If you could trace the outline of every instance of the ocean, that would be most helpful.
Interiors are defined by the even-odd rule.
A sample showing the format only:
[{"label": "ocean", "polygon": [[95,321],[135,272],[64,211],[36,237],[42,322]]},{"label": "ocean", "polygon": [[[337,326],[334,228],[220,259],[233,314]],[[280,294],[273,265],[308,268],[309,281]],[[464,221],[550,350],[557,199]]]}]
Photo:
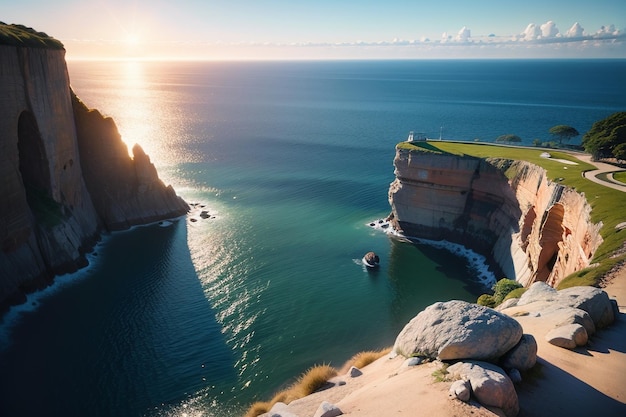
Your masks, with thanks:
[{"label": "ocean", "polygon": [[[549,128],[559,124],[571,125],[583,134],[594,122],[626,108],[625,60],[450,61],[156,62],[68,62],[72,88],[85,103],[114,118],[126,144],[140,143],[156,165],[162,179],[194,206],[188,217],[105,235],[89,256],[89,268],[57,278],[55,283],[6,315],[0,328],[0,416],[241,416],[253,400],[266,400],[312,366],[324,363],[339,367],[356,352],[391,346],[402,327],[422,309],[434,302],[455,299],[474,301],[494,277],[478,256],[457,247],[408,241],[368,226],[391,211],[386,195],[393,176],[394,146],[413,131],[427,137],[471,141],[491,141],[503,134],[518,134],[528,145],[535,139],[550,141]],[[359,259],[371,249],[382,258],[379,270],[365,270]]]}]

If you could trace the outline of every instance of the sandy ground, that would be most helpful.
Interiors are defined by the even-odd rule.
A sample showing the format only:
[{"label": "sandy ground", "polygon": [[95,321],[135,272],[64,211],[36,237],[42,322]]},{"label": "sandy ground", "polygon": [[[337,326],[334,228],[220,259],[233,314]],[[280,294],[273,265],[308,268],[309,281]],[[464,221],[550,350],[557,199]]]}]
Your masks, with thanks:
[{"label": "sandy ground", "polygon": [[[588,345],[573,351],[553,346],[544,340],[549,328],[539,317],[515,317],[522,325],[525,333],[533,334],[538,344],[538,363],[517,389],[520,406],[519,417],[566,416],[626,416],[626,265],[605,288],[610,297],[617,300],[621,312],[615,323],[592,336]],[[404,358],[398,357],[391,359],[384,357],[364,368],[363,375],[353,378],[345,374],[335,379],[346,383],[314,394],[291,403],[289,411],[300,417],[313,416],[321,403],[327,401],[338,406],[345,416],[356,417],[408,416],[415,417],[456,416],[469,416],[476,417],[501,415],[498,410],[490,410],[474,402],[465,404],[448,396],[449,382],[438,382],[433,375],[440,365],[436,362],[409,368],[401,368]]]}]

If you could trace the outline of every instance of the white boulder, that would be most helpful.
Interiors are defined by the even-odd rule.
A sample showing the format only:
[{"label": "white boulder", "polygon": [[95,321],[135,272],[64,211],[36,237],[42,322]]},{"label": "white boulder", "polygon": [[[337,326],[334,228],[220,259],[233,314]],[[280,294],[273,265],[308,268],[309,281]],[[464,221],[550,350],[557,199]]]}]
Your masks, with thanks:
[{"label": "white boulder", "polygon": [[407,324],[395,340],[393,351],[406,357],[417,356],[447,360],[463,359],[468,358],[479,360],[497,360],[519,342],[523,333],[521,325],[514,319],[509,317],[490,308],[457,300],[434,303],[422,311]]}]

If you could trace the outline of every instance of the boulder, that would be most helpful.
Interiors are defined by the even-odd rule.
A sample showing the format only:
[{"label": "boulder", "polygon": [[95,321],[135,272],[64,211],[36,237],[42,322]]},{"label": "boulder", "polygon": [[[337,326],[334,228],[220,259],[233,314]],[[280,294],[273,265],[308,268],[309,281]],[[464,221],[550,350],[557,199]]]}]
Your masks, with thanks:
[{"label": "boulder", "polygon": [[522,382],[522,377],[520,371],[514,368],[507,371],[507,374],[511,380],[514,384],[518,384]]},{"label": "boulder", "polygon": [[501,311],[508,308],[516,306],[518,304],[519,298],[511,298],[506,300],[496,307],[496,310]]},{"label": "boulder", "polygon": [[596,328],[602,328],[611,324],[615,319],[614,310],[610,300],[606,292],[596,287],[584,286],[577,286],[558,291],[558,301],[560,304],[580,309],[586,311],[594,322]]},{"label": "boulder", "polygon": [[570,324],[579,324],[583,326],[587,332],[588,336],[590,336],[594,334],[596,330],[594,322],[588,313],[582,309],[566,306],[557,306],[560,307],[555,309],[546,311],[543,315],[546,319],[554,323],[556,327],[558,327]]},{"label": "boulder", "polygon": [[424,358],[420,357],[410,357],[405,360],[401,366],[403,368],[416,366],[421,364],[424,360]]},{"label": "boulder", "polygon": [[360,369],[354,366],[351,366],[348,373],[349,373],[349,376],[353,378],[361,376],[363,373]]},{"label": "boulder", "polygon": [[519,412],[519,408],[518,397],[513,383],[503,370],[497,366],[486,362],[476,361],[457,362],[447,368],[448,374],[453,378],[461,379],[469,382],[473,393],[477,400],[485,406],[497,407],[501,409],[507,417],[515,417]]},{"label": "boulder", "polygon": [[268,413],[265,414],[269,417],[298,417],[298,416],[290,412],[287,404],[280,402],[276,402],[272,407]]},{"label": "boulder", "polygon": [[468,381],[462,380],[455,380],[450,387],[449,392],[451,396],[464,402],[468,402],[470,398],[471,392],[471,387]]},{"label": "boulder", "polygon": [[537,356],[537,344],[533,335],[529,334],[524,334],[516,346],[515,346],[504,355],[501,359],[501,367],[507,370],[514,369],[524,371],[530,369],[536,364]]},{"label": "boulder", "polygon": [[418,356],[448,360],[470,358],[480,360],[496,360],[516,345],[521,338],[523,332],[520,324],[516,320],[494,310],[490,308],[457,300],[445,302],[439,302],[431,305],[421,312],[408,323],[396,338],[393,351],[406,357],[413,356]]},{"label": "boulder", "polygon": [[544,282],[539,281],[532,284],[522,295],[519,299],[516,305],[520,306],[532,303],[539,301],[552,301],[558,298],[558,294],[557,290],[551,287]]},{"label": "boulder", "polygon": [[546,340],[553,345],[569,349],[573,349],[579,346],[584,346],[588,340],[587,332],[583,326],[579,324],[571,324],[559,327],[558,327],[550,331],[546,336]]},{"label": "boulder", "polygon": [[343,415],[343,412],[335,405],[331,403],[324,401],[318,408],[313,417],[335,417]]}]

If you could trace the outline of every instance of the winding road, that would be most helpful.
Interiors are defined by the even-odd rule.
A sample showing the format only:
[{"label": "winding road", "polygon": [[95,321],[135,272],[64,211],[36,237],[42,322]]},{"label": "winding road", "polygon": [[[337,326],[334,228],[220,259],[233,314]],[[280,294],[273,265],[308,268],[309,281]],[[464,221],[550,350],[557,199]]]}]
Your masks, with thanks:
[{"label": "winding road", "polygon": [[[571,154],[583,162],[588,163],[596,167],[596,170],[586,171],[582,174],[585,178],[598,184],[624,192],[626,192],[626,185],[613,179],[612,172],[623,171],[616,166],[606,163],[591,161],[591,155],[587,154],[575,154]],[[606,180],[598,178],[598,175],[608,173]]]}]

